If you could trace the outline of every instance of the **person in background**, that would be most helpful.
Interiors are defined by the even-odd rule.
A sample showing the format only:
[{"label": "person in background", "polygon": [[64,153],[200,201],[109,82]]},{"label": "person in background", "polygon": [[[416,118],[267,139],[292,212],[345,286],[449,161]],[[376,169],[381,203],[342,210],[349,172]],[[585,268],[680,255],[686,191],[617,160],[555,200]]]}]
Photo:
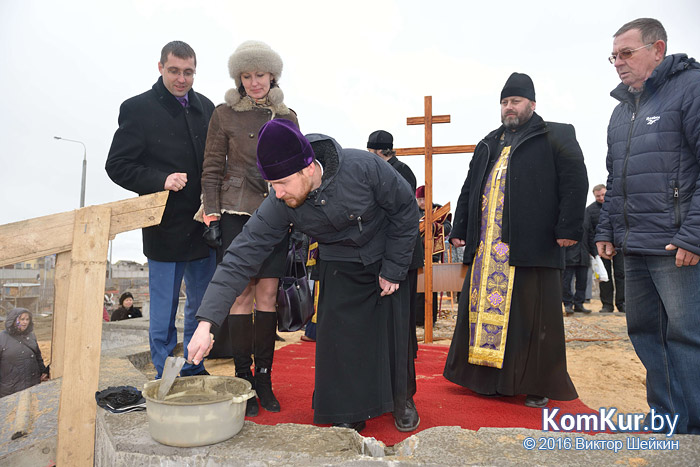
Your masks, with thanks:
[{"label": "person in background", "polygon": [[[575,244],[565,248],[565,258],[566,266],[562,274],[562,300],[567,315],[575,313],[589,313],[592,311],[584,307],[585,296],[588,283],[588,276],[590,264],[590,256],[598,255],[595,248],[589,241],[587,226],[589,223],[586,213],[584,216],[584,233],[581,240]],[[575,291],[572,295],[572,281],[575,281]]]},{"label": "person in background", "polygon": [[119,299],[119,308],[113,312],[111,316],[110,321],[116,321],[142,317],[141,309],[133,306],[133,295],[127,291],[122,294]]},{"label": "person in background", "polygon": [[[202,163],[207,130],[214,106],[210,100],[192,89],[197,63],[195,52],[188,44],[174,40],[163,47],[158,65],[160,76],[151,89],[122,103],[119,113],[119,127],[116,131],[107,158],[105,168],[110,178],[121,187],[142,195],[168,190],[170,192],[160,224],[142,229],[144,255],[148,258],[149,274],[149,339],[151,355],[157,378],[161,377],[166,357],[171,356],[178,342],[175,322],[183,277],[186,289],[186,300],[184,314],[184,336],[185,358],[188,358],[187,345],[197,324],[195,316],[203,295],[215,269],[215,251],[208,246],[203,237],[204,225],[192,219],[200,206]],[[197,365],[186,363],[181,372],[182,376],[208,374],[201,362]]]},{"label": "person in background", "polygon": [[[435,245],[441,245],[443,249],[436,252],[434,247],[432,258],[433,263],[443,263],[444,239],[447,239],[451,232],[452,228],[451,220],[453,215],[450,213],[438,219],[433,218],[433,236]],[[425,296],[423,292],[416,295],[416,322],[418,326],[424,326],[425,320]],[[415,190],[416,199],[421,215],[425,217],[425,186],[423,185]],[[437,292],[433,292],[432,308],[433,324],[437,321],[438,311],[439,305]],[[443,205],[433,203],[433,212]],[[421,235],[421,247],[423,244],[425,235]],[[435,239],[443,238],[443,241],[437,242]]]},{"label": "person in background", "polygon": [[[383,130],[377,130],[369,135],[367,145],[367,150],[378,156],[390,164],[409,184],[414,192],[415,191],[417,182],[415,176],[409,166],[404,163],[399,161],[393,148],[393,135]],[[410,337],[413,343],[414,355],[415,359],[417,356],[417,351],[418,347],[416,330],[417,314],[417,285],[418,269],[424,266],[424,251],[420,236],[417,236],[415,245],[413,249],[413,254],[408,272],[410,316]],[[421,321],[424,322],[424,315]]]},{"label": "person in background", "polygon": [[8,312],[5,323],[5,329],[0,334],[0,397],[6,396],[38,384],[49,379],[49,368],[45,366],[33,329],[33,320],[31,312],[24,308],[14,308]]},{"label": "person in background", "polygon": [[[619,313],[625,313],[625,291],[624,256],[621,252],[612,257],[612,259],[601,258],[609,279],[606,281],[599,281],[600,299],[602,303],[602,308],[598,311],[601,313],[613,313],[615,305]],[[599,221],[601,209],[605,198],[606,188],[604,184],[599,184],[594,186],[592,192],[595,197],[595,201],[586,208],[587,221],[586,230],[589,238],[589,243],[596,250],[594,239]],[[593,255],[594,256],[598,255],[597,249]]]},{"label": "person in background", "polygon": [[648,406],[657,413],[678,416],[676,433],[700,434],[700,381],[698,369],[700,354],[700,178],[700,63],[682,53],[667,55],[667,34],[662,24],[654,18],[639,18],[624,25],[615,33],[610,59],[621,81],[610,95],[620,102],[614,109],[608,125],[607,188],[595,239],[600,256],[609,260],[621,252],[625,255],[625,302],[628,333],[636,352],[647,371],[646,385]]},{"label": "person in background", "polygon": [[[286,119],[298,125],[296,114],[283,103],[284,96],[278,84],[281,77],[283,65],[281,57],[264,42],[248,41],[240,45],[228,59],[229,74],[236,86],[225,93],[225,104],[217,106],[211,118],[204,157],[202,179],[203,219],[207,226],[205,237],[210,245],[217,248],[217,264],[221,262],[228,247],[269,193],[268,183],[261,177],[256,164],[256,151],[259,131],[263,124],[273,119]],[[250,381],[264,409],[271,412],[280,412],[280,405],[272,390],[271,375],[277,326],[276,302],[279,278],[284,276],[288,245],[288,237],[277,244],[256,275],[230,308],[228,317],[215,332],[215,343],[209,358],[234,357],[236,376]],[[260,408],[255,397],[247,401],[246,416],[257,416]],[[251,372],[254,357],[255,375]]]}]

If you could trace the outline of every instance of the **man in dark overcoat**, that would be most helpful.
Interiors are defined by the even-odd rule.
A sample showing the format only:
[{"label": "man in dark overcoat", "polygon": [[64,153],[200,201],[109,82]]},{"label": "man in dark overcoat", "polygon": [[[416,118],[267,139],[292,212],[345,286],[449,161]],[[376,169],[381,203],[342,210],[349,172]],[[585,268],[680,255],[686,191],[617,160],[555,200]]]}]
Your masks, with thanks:
[{"label": "man in dark overcoat", "polygon": [[578,396],[567,371],[562,308],[561,272],[564,268],[564,247],[572,245],[582,238],[584,212],[588,182],[582,153],[571,125],[545,121],[534,112],[536,106],[534,85],[528,74],[512,73],[501,92],[501,118],[503,125],[486,136],[477,146],[457,206],[451,238],[453,246],[465,246],[463,262],[470,266],[460,297],[458,319],[444,372],[446,379],[484,395],[526,395],[525,406],[544,407],[549,399],[572,400]]},{"label": "man in dark overcoat", "polygon": [[[149,91],[126,100],[120,107],[119,127],[115,133],[106,164],[106,171],[113,181],[124,188],[142,195],[166,190],[170,192],[160,225],[142,229],[144,255],[148,258],[150,303],[149,340],[152,360],[157,372],[157,378],[161,376],[166,357],[171,355],[177,343],[177,333],[175,322],[181,286],[184,277],[186,292],[184,342],[185,348],[197,324],[195,315],[215,267],[214,251],[209,248],[202,237],[203,224],[192,219],[200,205],[202,161],[209,121],[214,108],[210,100],[192,89],[196,67],[195,51],[185,42],[173,41],[163,47],[158,67],[161,76]],[[203,363],[197,365],[186,364],[181,375],[206,374]]]},{"label": "man in dark overcoat", "polygon": [[[367,146],[367,150],[371,152],[387,162],[408,182],[414,192],[417,188],[417,184],[415,176],[409,166],[402,162],[396,157],[396,153],[393,149],[393,134],[383,130],[378,130],[371,133],[368,138]],[[408,272],[409,294],[409,304],[410,316],[409,321],[411,328],[409,336],[412,342],[413,354],[415,359],[417,356],[417,351],[418,347],[416,329],[416,324],[418,320],[417,311],[418,307],[417,290],[418,269],[424,266],[424,254],[422,242],[419,235],[416,240]]]},{"label": "man in dark overcoat", "polygon": [[208,288],[197,316],[200,322],[190,342],[189,353],[195,362],[204,357],[211,347],[210,329],[223,321],[230,306],[278,242],[287,234],[290,224],[318,241],[320,261],[319,281],[322,285],[319,296],[313,406],[315,423],[363,429],[367,419],[391,412],[398,431],[414,431],[420,421],[413,399],[416,389],[414,368],[410,342],[407,274],[418,232],[418,209],[408,183],[388,164],[366,151],[342,148],[330,137],[318,134],[303,136],[292,121],[275,118],[260,129],[257,151],[259,171],[272,185],[270,193],[229,247]]}]

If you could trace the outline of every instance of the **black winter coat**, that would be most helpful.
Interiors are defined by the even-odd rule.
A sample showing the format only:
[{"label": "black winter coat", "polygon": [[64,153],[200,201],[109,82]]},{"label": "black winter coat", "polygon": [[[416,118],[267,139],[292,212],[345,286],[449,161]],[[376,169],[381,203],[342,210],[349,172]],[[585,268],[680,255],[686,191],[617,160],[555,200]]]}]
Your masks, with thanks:
[{"label": "black winter coat", "polygon": [[150,259],[167,262],[190,261],[208,256],[209,249],[202,237],[204,225],[192,219],[200,206],[202,163],[209,120],[215,107],[210,100],[191,89],[188,94],[189,106],[185,109],[165,87],[161,76],[149,91],[125,101],[120,107],[119,126],[114,136],[105,167],[108,174],[113,181],[124,188],[142,195],[163,191],[166,179],[171,173],[180,172],[187,173],[187,183],[184,189],[170,193],[160,225],[142,229],[144,255]]},{"label": "black winter coat", "polygon": [[15,308],[8,313],[5,324],[7,329],[0,333],[0,398],[9,395],[40,383],[42,374],[48,372],[44,364],[36,338],[33,332],[33,321],[31,321],[27,329],[21,333],[14,329],[15,321],[20,314],[29,311],[21,308]]},{"label": "black winter coat", "polygon": [[275,196],[274,188],[246,223],[241,233],[232,242],[207,289],[196,317],[220,325],[233,302],[260,268],[262,261],[287,234],[290,224],[319,242],[319,257],[324,261],[336,261],[360,263],[365,266],[381,262],[380,276],[391,282],[398,283],[406,278],[417,236],[419,217],[414,192],[402,176],[378,156],[362,150],[341,148],[336,141],[326,135],[312,134],[306,136],[323,168],[323,176],[321,186],[309,194],[305,202],[296,208],[291,208]]},{"label": "black winter coat", "polygon": [[587,235],[589,246],[591,249],[593,257],[597,255],[597,247],[595,241],[595,236],[600,217],[600,215],[602,204],[595,201],[586,208],[585,236]]},{"label": "black winter coat", "polygon": [[[572,125],[544,121],[534,112],[528,128],[511,150],[508,166],[503,217],[502,240],[510,246],[510,266],[565,268],[563,249],[557,243],[557,239],[581,240],[583,232],[583,219],[588,186],[588,181],[583,156]],[[485,137],[477,146],[457,204],[451,237],[465,240],[464,263],[468,265],[472,262],[478,246],[481,217],[481,199],[489,168],[498,157],[499,138],[505,129],[502,125]]]},{"label": "black winter coat", "polygon": [[[402,162],[396,157],[396,156],[392,156],[387,162],[409,183],[413,192],[415,193],[417,186],[417,182],[415,176],[409,166]],[[410,265],[409,266],[409,270],[414,270],[424,266],[424,248],[420,236],[417,236]]]},{"label": "black winter coat", "polygon": [[[588,267],[591,263],[590,256],[596,256],[597,252],[594,245],[591,241],[592,236],[590,232],[590,222],[588,210],[586,208],[584,216],[583,235],[581,240],[574,245],[565,248],[565,258],[566,266],[584,266]],[[592,231],[595,232],[595,227]]]}]

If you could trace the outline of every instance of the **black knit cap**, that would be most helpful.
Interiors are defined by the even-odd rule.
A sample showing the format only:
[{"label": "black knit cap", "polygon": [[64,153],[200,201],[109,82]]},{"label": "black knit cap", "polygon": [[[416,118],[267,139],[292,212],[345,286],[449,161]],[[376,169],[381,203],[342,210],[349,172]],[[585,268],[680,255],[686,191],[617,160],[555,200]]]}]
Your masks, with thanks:
[{"label": "black knit cap", "polygon": [[127,291],[122,294],[119,299],[119,305],[122,306],[124,301],[127,299],[125,298],[130,298],[133,300],[134,297],[133,297],[132,293]]},{"label": "black knit cap", "polygon": [[369,135],[367,146],[368,149],[375,149],[379,150],[384,149],[393,149],[393,137],[390,133],[383,130],[377,130]]},{"label": "black knit cap", "polygon": [[517,96],[526,98],[532,101],[536,101],[535,96],[535,91],[533,82],[530,77],[526,74],[514,72],[510,76],[506,82],[501,94],[501,100],[508,97]]}]

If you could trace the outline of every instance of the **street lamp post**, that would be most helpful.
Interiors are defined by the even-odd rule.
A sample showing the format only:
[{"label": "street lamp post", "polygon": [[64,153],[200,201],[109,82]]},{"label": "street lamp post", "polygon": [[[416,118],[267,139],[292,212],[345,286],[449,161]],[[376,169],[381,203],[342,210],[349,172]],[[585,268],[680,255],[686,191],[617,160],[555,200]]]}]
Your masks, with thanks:
[{"label": "street lamp post", "polygon": [[84,154],[82,166],[81,192],[80,201],[80,206],[81,208],[85,206],[85,199],[86,177],[86,168],[87,164],[86,155],[86,148],[85,144],[81,141],[69,139],[58,136],[54,136],[54,139],[77,143],[81,144],[84,149]]}]

